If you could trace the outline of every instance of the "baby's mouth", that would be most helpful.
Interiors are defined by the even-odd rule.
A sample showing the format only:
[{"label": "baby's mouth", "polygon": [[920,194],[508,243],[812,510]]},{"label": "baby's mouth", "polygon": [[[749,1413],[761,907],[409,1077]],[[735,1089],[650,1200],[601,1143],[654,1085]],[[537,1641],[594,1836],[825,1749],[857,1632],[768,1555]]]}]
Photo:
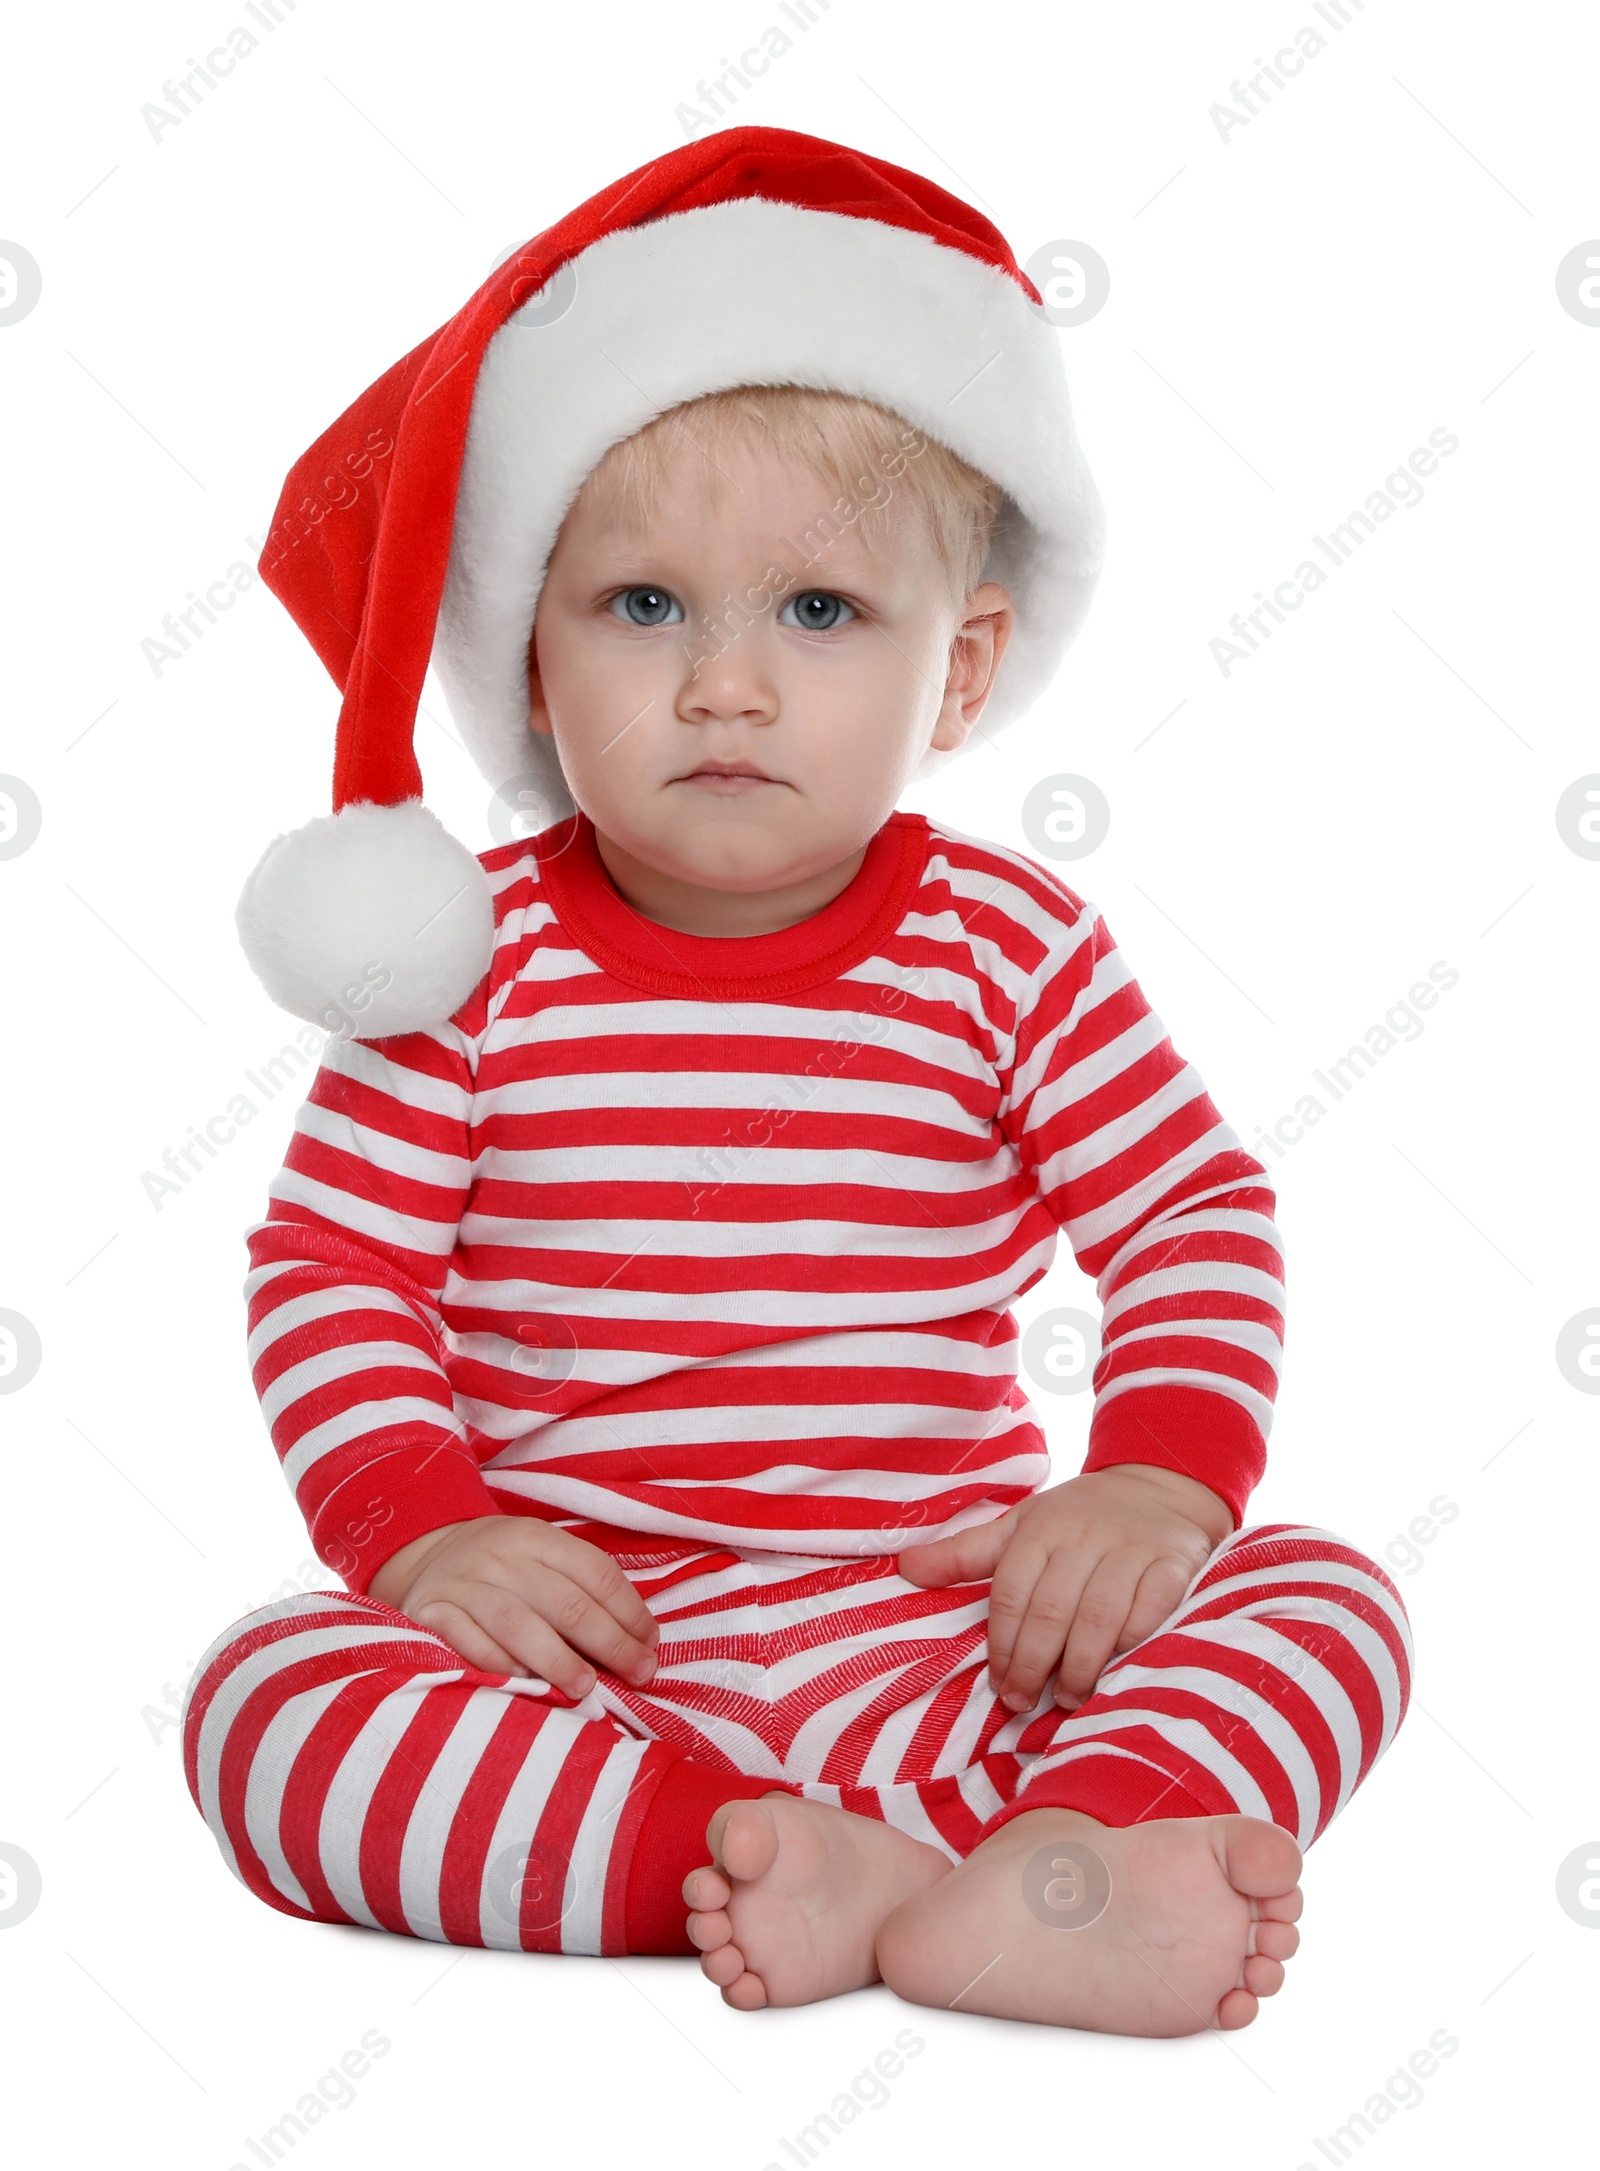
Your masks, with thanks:
[{"label": "baby's mouth", "polygon": [[753,763],[741,761],[724,764],[706,762],[687,774],[674,780],[729,795],[777,785],[778,781],[770,777]]}]

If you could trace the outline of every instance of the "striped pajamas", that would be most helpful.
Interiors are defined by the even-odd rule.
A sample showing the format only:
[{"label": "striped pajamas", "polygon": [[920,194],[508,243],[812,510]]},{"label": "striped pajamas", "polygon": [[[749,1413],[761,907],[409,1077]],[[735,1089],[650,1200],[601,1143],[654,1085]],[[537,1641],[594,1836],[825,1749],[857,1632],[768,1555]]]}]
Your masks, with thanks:
[{"label": "striped pajamas", "polygon": [[[1102,1305],[1084,1469],[1148,1464],[1199,1479],[1241,1520],[1263,1466],[1282,1349],[1282,1263],[1271,1182],[1173,1045],[1095,909],[1026,855],[899,811],[871,839],[856,877],[817,915],[765,937],[700,938],[642,918],[611,884],[586,816],[482,855],[494,898],[496,943],[486,980],[443,1026],[377,1040],[329,1040],[262,1221],[249,1232],[249,1350],[259,1402],[318,1555],[349,1587],[277,1602],[233,1625],[206,1654],[185,1711],[189,1785],[231,1868],[285,1913],[455,1942],[594,1953],[688,1951],[680,1889],[719,1802],[782,1787],[889,1821],[960,1859],[1011,1814],[1062,1803],[1114,1824],[1239,1809],[1315,1838],[1394,1735],[1408,1692],[1407,1622],[1391,1581],[1365,1556],[1314,1529],[1236,1530],[1156,1635],[1109,1665],[1083,1708],[1010,1714],[987,1689],[987,1583],[923,1592],[897,1574],[899,1550],[996,1520],[1049,1480],[1046,1433],[1017,1376],[1015,1301],[1047,1273],[1063,1232]],[[490,1515],[537,1516],[611,1551],[661,1625],[657,1672],[642,1691],[603,1672],[578,1706],[549,1684],[484,1673],[367,1593],[385,1560],[437,1528]]]},{"label": "striped pajamas", "polygon": [[589,829],[568,826],[487,853],[498,935],[487,979],[446,1026],[377,1040],[330,1040],[249,1249],[250,1358],[261,1408],[319,1556],[357,1590],[402,1545],[448,1523],[504,1511],[756,1550],[870,1558],[991,1520],[1039,1489],[1050,1472],[1044,1429],[1017,1376],[1018,1327],[1009,1305],[1047,1273],[1063,1231],[1101,1299],[1101,1332],[1085,1468],[1149,1462],[1199,1478],[1241,1515],[1263,1466],[1281,1355],[1283,1285],[1272,1187],[1146,1002],[1099,913],[1029,860],[900,812],[874,836],[859,876],[817,916],[767,937],[705,939],[643,921],[610,885]]},{"label": "striped pajamas", "polygon": [[357,1594],[313,1591],[267,1605],[224,1632],[199,1663],[185,1712],[189,1788],[235,1874],[268,1905],[301,1918],[357,1924],[454,1944],[589,1954],[689,1953],[681,1879],[708,1858],[704,1825],[720,1802],[781,1788],[888,1822],[959,1860],[1008,1817],[1055,1804],[1078,1808],[1110,1825],[1236,1811],[1278,1822],[1308,1846],[1394,1738],[1408,1698],[1411,1643],[1398,1591],[1375,1563],[1321,1530],[1270,1526],[1237,1532],[1211,1556],[1170,1618],[1144,1643],[1109,1663],[1087,1703],[1063,1716],[1045,1688],[1033,1712],[1009,1714],[986,1686],[987,1583],[924,1591],[898,1577],[892,1556],[836,1561],[733,1549],[651,1545],[608,1531],[609,1547],[659,1623],[658,1671],[643,1690],[603,1671],[580,1706],[546,1682],[481,1672],[387,1606]]}]

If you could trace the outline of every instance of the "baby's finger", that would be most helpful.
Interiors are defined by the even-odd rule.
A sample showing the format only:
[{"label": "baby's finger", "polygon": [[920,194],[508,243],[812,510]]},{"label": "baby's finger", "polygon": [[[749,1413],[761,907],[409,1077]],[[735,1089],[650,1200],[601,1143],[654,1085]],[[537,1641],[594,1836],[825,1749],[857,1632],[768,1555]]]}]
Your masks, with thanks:
[{"label": "baby's finger", "polygon": [[[547,1564],[536,1588],[527,1595],[526,1603],[531,1613],[573,1649],[617,1676],[641,1687],[655,1670],[656,1658],[653,1646],[627,1632],[609,1610],[580,1585]],[[514,1593],[506,1593],[516,1603],[521,1602]]]},{"label": "baby's finger", "polygon": [[1060,1658],[1083,1591],[1096,1566],[1096,1554],[1061,1547],[1047,1557],[1028,1597],[997,1692],[1009,1708],[1020,1712],[1036,1705],[1045,1682]]},{"label": "baby's finger", "polygon": [[1058,1699],[1065,1708],[1073,1708],[1092,1694],[1097,1679],[1112,1654],[1145,1566],[1142,1556],[1115,1553],[1104,1556],[1083,1588],[1068,1633],[1058,1677]]},{"label": "baby's finger", "polygon": [[1119,1654],[1128,1651],[1154,1634],[1177,1609],[1191,1578],[1190,1564],[1175,1556],[1166,1556],[1149,1563],[1140,1579],[1124,1625],[1115,1646]]},{"label": "baby's finger", "polygon": [[1006,1686],[1015,1646],[1035,1588],[1051,1557],[1041,1546],[1015,1544],[1004,1553],[994,1571],[989,1594],[987,1624],[988,1670],[991,1689],[998,1697]]},{"label": "baby's finger", "polygon": [[598,1601],[628,1635],[653,1648],[659,1634],[659,1625],[629,1578],[603,1550],[552,1526],[551,1535],[556,1542],[548,1557],[552,1566]]},{"label": "baby's finger", "polygon": [[1014,1515],[1008,1515],[940,1540],[905,1546],[897,1555],[897,1571],[906,1580],[923,1587],[938,1587],[991,1577],[1009,1544],[1015,1525]]},{"label": "baby's finger", "polygon": [[[463,1588],[453,1601],[469,1613],[474,1623],[532,1673],[549,1681],[573,1698],[582,1699],[594,1686],[597,1670],[563,1634],[554,1617],[547,1618],[547,1602],[542,1599],[538,1610],[498,1584],[479,1582]],[[610,1620],[583,1595],[551,1573],[552,1615],[575,1615],[580,1608],[566,1605],[562,1592],[568,1592],[599,1619]],[[621,1635],[612,1622],[612,1634]]]},{"label": "baby's finger", "polygon": [[430,1599],[418,1607],[413,1617],[416,1623],[444,1641],[456,1654],[481,1671],[525,1677],[530,1670],[502,1647],[464,1608],[449,1600]]}]

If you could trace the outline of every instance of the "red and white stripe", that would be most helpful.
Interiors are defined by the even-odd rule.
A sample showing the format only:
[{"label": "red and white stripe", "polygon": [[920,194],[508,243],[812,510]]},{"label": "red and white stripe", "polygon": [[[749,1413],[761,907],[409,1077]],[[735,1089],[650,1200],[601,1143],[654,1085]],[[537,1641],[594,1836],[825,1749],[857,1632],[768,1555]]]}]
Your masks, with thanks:
[{"label": "red and white stripe", "polygon": [[740,944],[755,973],[740,996],[661,992],[587,954],[560,919],[535,839],[482,856],[496,894],[497,946],[488,980],[448,1026],[374,1042],[330,1040],[263,1220],[249,1232],[250,1360],[276,1447],[319,1552],[356,1590],[408,1538],[467,1516],[520,1511],[569,1525],[593,1520],[688,1542],[860,1558],[992,1519],[1041,1486],[1049,1467],[1042,1428],[1018,1381],[1014,1300],[1047,1272],[1062,1229],[1102,1300],[1103,1338],[1085,1468],[1150,1461],[1200,1477],[1241,1514],[1262,1467],[1281,1355],[1283,1284],[1272,1187],[1149,1008],[1097,910],[1025,855],[898,813],[925,856],[899,922],[848,969],[797,988],[759,971],[767,937]]},{"label": "red and white stripe", "polygon": [[[484,1674],[389,1608],[363,1596],[315,1591],[269,1604],[219,1636],[198,1668],[184,1718],[190,1792],[236,1875],[266,1903],[297,1917],[358,1924],[455,1944],[586,1953],[688,1949],[680,1880],[705,1855],[703,1826],[715,1801],[779,1786],[894,1824],[959,1860],[1011,1815],[1059,1802],[1114,1824],[1232,1811],[1274,1820],[1309,1845],[1392,1741],[1409,1697],[1411,1647],[1405,1612],[1392,1581],[1361,1553],[1319,1530],[1281,1526],[1239,1532],[1209,1560],[1170,1619],[1146,1642],[1108,1666],[1091,1700],[1064,1716],[1044,1689],[1033,1712],[1011,1715],[987,1688],[987,1584],[924,1592],[897,1576],[891,1558],[836,1560],[682,1546],[616,1556],[660,1624],[657,1674],[642,1691],[604,1672],[580,1706],[541,1681]],[[648,1918],[667,1931],[633,1947],[627,1925]]]}]

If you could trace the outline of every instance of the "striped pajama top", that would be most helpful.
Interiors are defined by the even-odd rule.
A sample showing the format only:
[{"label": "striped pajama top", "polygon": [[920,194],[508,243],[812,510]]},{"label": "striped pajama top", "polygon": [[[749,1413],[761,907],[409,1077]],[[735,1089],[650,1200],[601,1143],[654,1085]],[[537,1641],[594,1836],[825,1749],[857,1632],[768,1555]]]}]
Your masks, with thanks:
[{"label": "striped pajama top", "polygon": [[1270,1178],[1223,1118],[1139,991],[1097,910],[1026,855],[900,811],[873,836],[854,880],[818,914],[772,936],[685,935],[640,916],[612,885],[585,815],[480,855],[495,895],[496,942],[488,975],[446,1025],[382,1039],[329,1041],[261,1221],[248,1230],[250,1349],[255,1389],[319,1556],[361,1592],[393,1551],[442,1524],[508,1511],[582,1529],[810,1555],[872,1557],[992,1519],[1040,1487],[1050,1472],[1042,1426],[1017,1378],[1018,1331],[1009,1306],[1048,1271],[1062,1229],[1103,1305],[1086,1468],[1151,1462],[1201,1479],[1241,1514],[1263,1465],[1282,1344],[1282,1264]]}]

